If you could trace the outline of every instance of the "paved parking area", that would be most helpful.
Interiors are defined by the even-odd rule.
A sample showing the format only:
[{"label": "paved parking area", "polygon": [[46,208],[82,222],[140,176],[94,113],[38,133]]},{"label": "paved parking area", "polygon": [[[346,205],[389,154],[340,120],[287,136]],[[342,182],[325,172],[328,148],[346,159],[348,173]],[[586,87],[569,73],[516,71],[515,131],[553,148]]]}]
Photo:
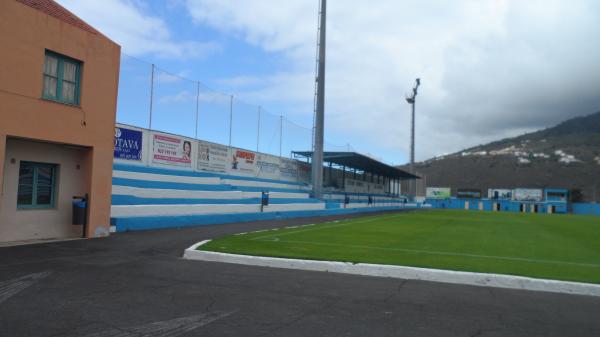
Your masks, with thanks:
[{"label": "paved parking area", "polygon": [[0,335],[5,336],[336,336],[600,336],[600,298],[444,284],[293,270],[276,269],[182,260],[181,256],[184,249],[197,241],[231,233],[290,225],[313,223],[315,219],[289,220],[209,226],[190,228],[118,234],[105,239],[70,241],[0,248]]}]

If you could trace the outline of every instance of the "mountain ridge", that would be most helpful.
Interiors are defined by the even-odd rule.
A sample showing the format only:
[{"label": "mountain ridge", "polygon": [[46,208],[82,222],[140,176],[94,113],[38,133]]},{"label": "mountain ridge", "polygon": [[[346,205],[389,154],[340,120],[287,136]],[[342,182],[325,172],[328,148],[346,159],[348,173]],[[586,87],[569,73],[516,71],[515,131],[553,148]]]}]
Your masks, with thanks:
[{"label": "mountain ridge", "polygon": [[458,188],[480,189],[485,196],[488,188],[551,188],[551,187],[571,189],[573,201],[600,201],[600,111],[589,115],[572,118],[549,128],[476,146],[447,155],[435,157],[415,164],[417,172],[426,177],[427,187],[451,187],[454,193]]}]

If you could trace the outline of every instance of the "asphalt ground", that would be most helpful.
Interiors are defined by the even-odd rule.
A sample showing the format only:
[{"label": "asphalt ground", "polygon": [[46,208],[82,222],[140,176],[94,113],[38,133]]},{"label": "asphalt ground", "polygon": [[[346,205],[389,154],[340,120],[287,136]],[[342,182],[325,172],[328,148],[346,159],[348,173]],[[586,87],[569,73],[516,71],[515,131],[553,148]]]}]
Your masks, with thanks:
[{"label": "asphalt ground", "polygon": [[69,241],[0,248],[0,336],[120,336],[389,336],[600,336],[600,298],[571,295],[337,274],[182,260],[183,250],[198,241],[232,233],[340,219],[348,216],[280,220],[117,234],[103,239]]}]

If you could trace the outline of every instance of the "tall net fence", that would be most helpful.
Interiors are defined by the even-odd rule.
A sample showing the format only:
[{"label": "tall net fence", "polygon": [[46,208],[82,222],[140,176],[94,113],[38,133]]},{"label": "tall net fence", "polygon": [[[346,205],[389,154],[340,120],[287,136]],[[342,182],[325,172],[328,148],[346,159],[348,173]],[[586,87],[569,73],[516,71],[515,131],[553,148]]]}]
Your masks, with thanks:
[{"label": "tall net fence", "polygon": [[[273,113],[263,107],[245,102],[232,95],[215,91],[198,81],[189,79],[127,54],[122,54],[117,114],[117,122],[169,133],[284,157],[290,157],[293,151],[312,151],[312,128],[300,125],[279,114]],[[325,141],[325,151],[351,151],[350,145],[336,145]]]}]

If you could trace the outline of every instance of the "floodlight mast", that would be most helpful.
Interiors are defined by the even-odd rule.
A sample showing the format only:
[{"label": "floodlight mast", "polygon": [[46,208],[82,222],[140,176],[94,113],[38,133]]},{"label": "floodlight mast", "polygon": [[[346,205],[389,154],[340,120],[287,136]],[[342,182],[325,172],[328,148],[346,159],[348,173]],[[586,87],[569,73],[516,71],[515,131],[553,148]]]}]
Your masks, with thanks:
[{"label": "floodlight mast", "polygon": [[[416,83],[413,89],[412,95],[406,97],[406,101],[410,104],[412,109],[411,130],[411,139],[410,160],[410,164],[409,169],[410,173],[414,175],[415,173],[414,160],[415,162],[415,111],[416,97],[418,93],[418,89],[420,85],[420,78],[416,78]],[[416,191],[415,180],[411,179],[409,182],[409,195],[413,200],[416,195]]]},{"label": "floodlight mast", "polygon": [[319,28],[317,71],[316,78],[317,86],[315,110],[314,131],[311,177],[313,188],[313,196],[316,198],[322,198],[323,180],[323,164],[324,130],[325,75],[326,38],[326,0],[321,0]]}]

